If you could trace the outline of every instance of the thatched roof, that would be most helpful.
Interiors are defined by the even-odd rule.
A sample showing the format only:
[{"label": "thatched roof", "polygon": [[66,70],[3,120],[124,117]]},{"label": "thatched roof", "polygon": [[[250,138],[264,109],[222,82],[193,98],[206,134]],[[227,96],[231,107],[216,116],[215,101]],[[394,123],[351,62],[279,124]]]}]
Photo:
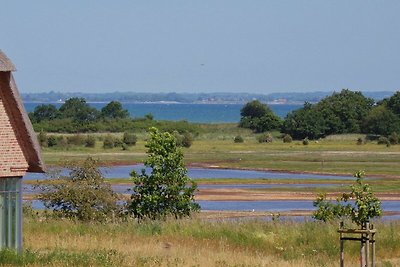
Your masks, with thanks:
[{"label": "thatched roof", "polygon": [[8,57],[0,50],[0,71],[14,71],[16,70],[15,67]]},{"label": "thatched roof", "polygon": [[5,54],[0,49],[0,73],[3,73],[0,78],[7,80],[1,83],[6,85],[0,87],[1,91],[1,95],[5,98],[8,108],[14,121],[15,129],[18,133],[20,145],[29,166],[27,172],[44,172],[44,165],[41,156],[41,149],[29,118],[23,104],[11,71],[15,70],[13,63],[9,60]]}]

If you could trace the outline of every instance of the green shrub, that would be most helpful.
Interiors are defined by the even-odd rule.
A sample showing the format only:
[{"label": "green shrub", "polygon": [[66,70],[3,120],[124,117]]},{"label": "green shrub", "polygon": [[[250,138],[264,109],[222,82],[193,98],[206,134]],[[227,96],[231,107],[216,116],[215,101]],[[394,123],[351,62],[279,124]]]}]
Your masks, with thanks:
[{"label": "green shrub", "polygon": [[106,149],[110,149],[114,147],[115,146],[115,142],[114,137],[108,134],[104,139],[103,142],[103,148]]},{"label": "green shrub", "polygon": [[48,145],[48,138],[46,133],[42,131],[40,131],[37,137],[40,145],[42,146],[40,147],[47,147]]},{"label": "green shrub", "polygon": [[270,133],[267,133],[263,134],[257,137],[258,142],[261,143],[269,143],[273,142],[273,138],[271,134]]},{"label": "green shrub", "polygon": [[309,139],[307,138],[305,138],[302,140],[302,144],[305,145],[309,145]]},{"label": "green shrub", "polygon": [[176,143],[178,147],[184,147],[188,148],[192,145],[193,141],[193,137],[190,133],[186,132],[183,134],[179,134],[179,132],[177,131],[173,131],[173,136],[175,137]]},{"label": "green shrub", "polygon": [[86,142],[85,137],[83,135],[79,134],[75,134],[75,135],[68,136],[67,138],[68,144],[78,146],[83,146]]},{"label": "green shrub", "polygon": [[49,177],[49,182],[36,185],[41,191],[39,198],[44,204],[46,208],[51,209],[55,215],[63,218],[76,219],[82,221],[93,221],[104,222],[113,219],[114,216],[119,215],[120,210],[116,202],[118,197],[113,191],[110,184],[106,183],[101,173],[98,168],[97,161],[89,157],[83,162],[71,162],[62,166],[70,170],[69,174],[65,176],[58,174]]},{"label": "green shrub", "polygon": [[96,138],[92,135],[87,135],[87,136],[85,140],[85,147],[89,147],[91,148],[95,147],[96,142]]},{"label": "green shrub", "polygon": [[390,145],[390,142],[388,138],[383,136],[381,136],[380,138],[379,136],[377,143],[380,144],[386,145]]},{"label": "green shrub", "polygon": [[285,136],[283,138],[283,142],[286,143],[290,143],[294,140],[292,138],[289,134],[285,134]]},{"label": "green shrub", "polygon": [[361,145],[365,142],[364,141],[360,136],[357,140],[357,145]]},{"label": "green shrub", "polygon": [[234,142],[237,143],[243,143],[244,141],[243,137],[239,135],[237,135],[236,137],[235,135]]},{"label": "green shrub", "polygon": [[53,147],[58,145],[58,139],[54,136],[49,136],[47,142],[48,147]]},{"label": "green shrub", "polygon": [[132,146],[136,144],[137,140],[137,136],[135,134],[127,132],[125,132],[123,136],[123,140],[122,138],[123,143],[129,146]]},{"label": "green shrub", "polygon": [[397,133],[395,132],[394,132],[389,136],[389,140],[390,144],[394,145],[399,143],[399,137]]}]

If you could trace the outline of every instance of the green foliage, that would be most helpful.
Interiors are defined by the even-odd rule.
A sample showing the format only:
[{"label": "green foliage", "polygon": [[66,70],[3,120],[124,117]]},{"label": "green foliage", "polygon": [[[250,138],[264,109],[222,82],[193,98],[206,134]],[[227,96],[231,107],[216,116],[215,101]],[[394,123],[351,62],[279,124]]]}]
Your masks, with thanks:
[{"label": "green foliage", "polygon": [[238,135],[234,137],[234,142],[237,143],[243,143],[244,141],[243,137],[239,135]]},{"label": "green foliage", "polygon": [[73,135],[67,136],[67,141],[69,145],[82,146],[86,143],[85,137],[82,135],[80,134],[77,134]]},{"label": "green foliage", "polygon": [[51,209],[56,216],[83,221],[94,221],[103,222],[112,219],[115,215],[119,216],[119,208],[116,203],[117,199],[117,195],[112,190],[111,186],[105,182],[104,178],[98,168],[96,160],[89,157],[83,162],[71,162],[66,164],[62,167],[69,169],[69,176],[64,176],[57,173],[50,176],[46,181],[42,182],[37,185],[42,192],[39,196],[39,200],[43,201],[46,208]]},{"label": "green foliage", "polygon": [[92,122],[98,119],[99,113],[96,109],[91,107],[87,104],[85,99],[83,98],[78,98],[74,97],[76,98],[71,98],[65,101],[65,103],[61,106],[59,110],[62,118],[69,118],[76,122],[80,124],[91,122]]},{"label": "green foliage", "polygon": [[192,145],[193,141],[193,137],[190,133],[186,132],[182,134],[180,134],[176,131],[174,131],[173,134],[176,140],[176,143],[178,147],[184,147],[188,148]]},{"label": "green foliage", "polygon": [[307,137],[313,139],[317,139],[321,137],[325,136],[327,129],[325,120],[320,112],[317,112],[315,105],[309,103],[305,103],[303,108],[290,112],[286,117],[282,125],[281,131],[292,136],[293,138],[298,139],[303,139]]},{"label": "green foliage", "polygon": [[[371,219],[375,217],[380,217],[382,213],[381,207],[381,203],[377,197],[373,193],[371,186],[368,184],[364,183],[364,172],[360,171],[355,173],[356,184],[350,186],[351,192],[349,193],[343,193],[342,196],[337,198],[336,202],[333,202],[326,199],[326,194],[320,194],[312,204],[318,209],[313,214],[313,218],[324,221],[328,221],[337,218],[349,217],[352,221],[358,225],[363,225]],[[353,200],[355,200],[351,203],[348,203]]]},{"label": "green foliage", "polygon": [[273,142],[273,138],[271,134],[269,133],[264,133],[266,134],[262,134],[257,137],[258,142],[261,143],[271,143]]},{"label": "green foliage", "polygon": [[323,99],[315,105],[312,105],[306,102],[303,108],[292,112],[287,115],[282,126],[282,132],[290,134],[294,138],[299,139],[307,137],[311,139],[315,139],[332,134],[351,133],[359,133],[363,127],[361,125],[363,120],[367,115],[374,103],[372,99],[364,97],[361,92],[354,92],[344,88],[340,93],[335,93]]},{"label": "green foliage", "polygon": [[125,132],[123,136],[122,141],[123,143],[129,146],[132,146],[136,144],[137,140],[137,136],[135,134],[127,132]]},{"label": "green foliage", "polygon": [[388,138],[384,136],[380,136],[382,137],[379,137],[377,143],[381,145],[386,145],[390,146],[390,142]]},{"label": "green foliage", "polygon": [[386,104],[388,109],[390,110],[395,114],[399,116],[400,116],[400,91],[397,91],[395,94],[385,101]]},{"label": "green foliage", "polygon": [[284,143],[291,143],[293,140],[291,136],[289,134],[285,134],[282,140],[283,140]]},{"label": "green foliage", "polygon": [[303,139],[302,142],[303,145],[309,145],[309,140],[307,137]]},{"label": "green foliage", "polygon": [[104,138],[103,143],[103,148],[106,149],[110,149],[115,147],[116,146],[115,139],[112,135],[109,134]]},{"label": "green foliage", "polygon": [[394,145],[399,143],[399,136],[396,132],[392,132],[388,138],[389,138],[389,140],[390,144]]},{"label": "green foliage", "polygon": [[121,119],[127,118],[129,117],[129,113],[128,110],[124,109],[123,108],[121,103],[117,101],[111,101],[105,106],[101,109],[100,116],[104,118],[114,119],[119,118],[123,118]]},{"label": "green foliage", "polygon": [[85,141],[85,147],[87,147],[94,148],[96,143],[96,139],[95,136],[91,135],[87,135]]},{"label": "green foliage", "polygon": [[30,112],[30,117],[33,123],[34,122],[38,122],[52,120],[58,118],[60,114],[59,113],[59,112],[55,106],[51,104],[45,105],[46,104],[42,104],[35,107],[34,111],[31,114]]},{"label": "green foliage", "polygon": [[373,108],[372,109],[367,116],[363,119],[362,124],[363,133],[367,133],[381,135],[388,135],[394,132],[400,132],[400,118],[394,113],[384,105],[380,105]]},{"label": "green foliage", "polygon": [[146,120],[153,120],[154,118],[153,114],[151,113],[146,114],[144,117]]},{"label": "green foliage", "polygon": [[239,127],[248,128],[252,130],[257,133],[261,133],[267,131],[277,129],[281,126],[281,121],[279,117],[273,113],[273,111],[266,105],[257,100],[249,102],[241,109],[241,118],[239,123]]},{"label": "green foliage", "polygon": [[42,131],[40,131],[37,137],[40,145],[42,146],[40,147],[47,147],[48,145],[48,138],[46,133]]},{"label": "green foliage", "polygon": [[51,135],[52,136],[48,136],[47,142],[47,146],[49,147],[53,147],[58,145],[58,139],[56,137]]},{"label": "green foliage", "polygon": [[159,219],[164,219],[168,216],[171,215],[177,218],[188,216],[193,212],[199,210],[199,205],[194,202],[194,193],[197,187],[195,183],[189,179],[183,160],[183,153],[177,146],[176,141],[173,135],[167,132],[161,133],[155,128],[149,128],[150,138],[146,144],[148,157],[144,163],[147,168],[151,168],[151,173],[147,174],[144,168],[140,175],[133,170],[131,174],[134,183],[131,201],[128,205],[128,209],[134,216],[140,220],[148,218],[152,220]]}]

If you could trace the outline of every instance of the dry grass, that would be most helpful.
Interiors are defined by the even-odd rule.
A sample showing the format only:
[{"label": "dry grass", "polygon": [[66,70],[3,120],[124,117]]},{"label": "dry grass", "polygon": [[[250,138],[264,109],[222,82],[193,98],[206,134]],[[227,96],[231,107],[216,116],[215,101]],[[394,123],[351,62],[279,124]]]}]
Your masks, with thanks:
[{"label": "dry grass", "polygon": [[[30,219],[25,221],[25,234],[24,238],[25,248],[40,254],[53,253],[57,251],[66,253],[64,257],[57,257],[48,264],[52,266],[195,266],[338,266],[338,246],[336,229],[334,225],[324,225],[312,223],[293,223],[250,221],[226,221],[197,219],[139,224],[133,222],[103,225],[54,220],[40,222]],[[382,232],[379,237],[378,255],[380,266],[385,262],[390,265],[383,266],[395,266],[399,263],[400,251],[400,237],[391,236],[391,231],[397,231],[400,227],[398,223],[393,225],[380,225]],[[349,246],[349,250],[346,255],[346,266],[357,266],[357,246]],[[30,266],[44,266],[33,262]],[[73,265],[68,257],[73,258]],[[76,255],[81,255],[77,261]],[[92,257],[91,262],[87,259]]]}]

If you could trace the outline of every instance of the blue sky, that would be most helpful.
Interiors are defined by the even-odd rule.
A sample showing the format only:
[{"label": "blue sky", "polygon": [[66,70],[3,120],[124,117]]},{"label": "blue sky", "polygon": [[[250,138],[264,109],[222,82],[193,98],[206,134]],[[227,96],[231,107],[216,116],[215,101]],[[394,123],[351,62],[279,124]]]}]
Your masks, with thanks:
[{"label": "blue sky", "polygon": [[0,11],[1,34],[0,47],[14,62],[18,70],[15,74],[20,92],[42,92],[46,91],[91,92],[131,91],[142,92],[251,92],[260,93],[283,92],[328,91],[344,88],[367,91],[399,90],[400,58],[400,1],[339,0],[335,1],[311,0],[239,1],[231,0],[173,1],[133,1],[123,0],[113,1],[91,0],[82,1],[48,0],[22,1],[3,1]]}]

